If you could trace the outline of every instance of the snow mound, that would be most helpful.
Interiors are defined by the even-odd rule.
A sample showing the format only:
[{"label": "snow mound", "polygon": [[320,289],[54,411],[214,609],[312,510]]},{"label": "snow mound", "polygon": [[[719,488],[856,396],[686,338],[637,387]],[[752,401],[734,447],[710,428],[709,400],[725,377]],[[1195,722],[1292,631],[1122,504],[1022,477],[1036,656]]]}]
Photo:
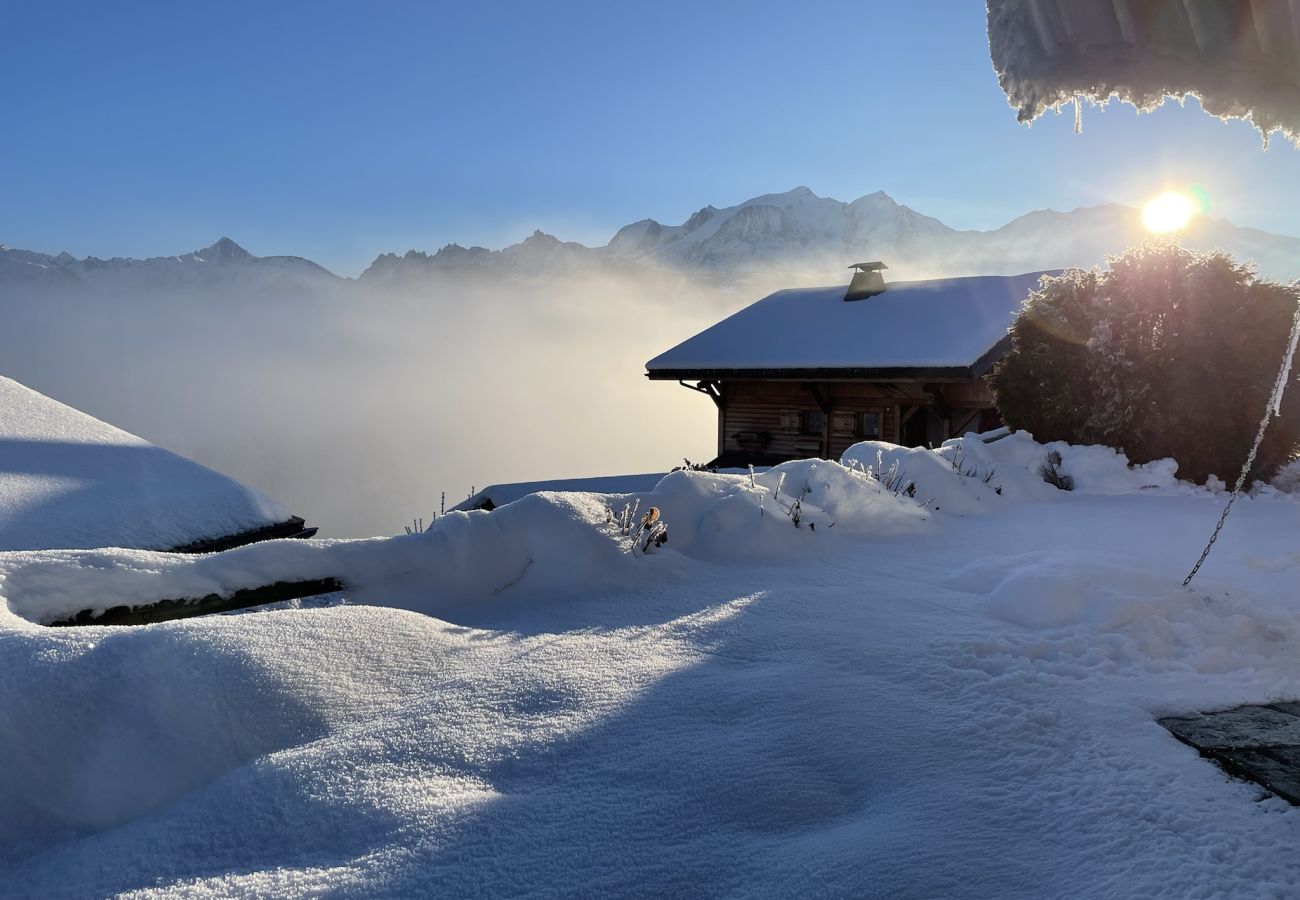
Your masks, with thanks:
[{"label": "snow mound", "polygon": [[1177,462],[1168,458],[1134,467],[1122,452],[1103,446],[1075,446],[1063,442],[1037,443],[1028,432],[1009,433],[1004,429],[983,435],[968,435],[947,441],[937,450],[903,447],[879,441],[864,441],[849,447],[841,458],[843,464],[870,473],[872,477],[937,512],[960,516],[987,513],[1005,501],[1056,500],[1061,492],[1043,479],[1042,468],[1051,459],[1059,459],[1057,470],[1069,479],[1074,491],[1091,494],[1122,494],[1153,490],[1198,490],[1176,479]]},{"label": "snow mound", "polygon": [[[452,512],[438,519],[423,534],[361,541],[267,541],[219,554],[189,555],[118,549],[0,552],[0,600],[9,614],[30,623],[49,624],[87,609],[98,611],[171,599],[198,598],[281,582],[338,579],[354,591],[382,593],[385,604],[435,616],[490,600],[510,588],[515,598],[568,596],[671,577],[684,557],[761,559],[797,556],[849,536],[885,538],[924,530],[929,515],[912,501],[897,497],[865,474],[825,460],[789,462],[754,477],[689,471],[670,472],[648,493],[615,495],[574,492],[536,492],[492,511]],[[646,566],[638,519],[656,506],[669,530],[669,544],[651,551],[652,563]],[[631,532],[624,536],[616,521],[625,506],[635,510]],[[793,526],[796,501],[800,527]]]},{"label": "snow mound", "polygon": [[795,531],[813,540],[832,541],[843,535],[877,537],[913,533],[924,528],[928,515],[907,499],[898,497],[865,473],[828,460],[803,460],[786,462],[754,476],[717,474],[683,471],[668,474],[642,502],[660,506],[670,529],[672,545],[688,555],[708,558],[765,557],[803,552],[809,546]]},{"label": "snow mound", "polygon": [[1007,480],[1025,484],[1025,472],[1041,481],[1039,470],[1051,453],[1060,455],[1060,471],[1072,479],[1074,491],[1093,494],[1122,494],[1156,489],[1171,490],[1196,490],[1194,486],[1176,479],[1177,463],[1171,459],[1162,459],[1139,465],[1132,464],[1124,453],[1113,448],[1099,445],[1073,445],[1063,442],[1037,443],[1028,432],[1018,431],[987,443],[984,436],[968,436],[946,442],[941,453],[953,446],[975,458],[981,454],[1007,476]]},{"label": "snow mound", "polygon": [[495,512],[450,513],[419,535],[359,541],[283,540],[262,542],[218,554],[191,555],[115,549],[0,553],[0,595],[10,613],[30,622],[47,623],[69,617],[82,609],[101,610],[171,599],[197,598],[275,583],[336,578],[353,588],[385,591],[388,605],[434,615],[492,596],[511,586],[547,593],[600,589],[637,572],[619,539],[605,526],[606,508],[595,494],[532,494]]},{"label": "snow mound", "polygon": [[991,481],[998,474],[991,465],[959,467],[965,462],[963,455],[952,453],[947,455],[924,448],[908,448],[877,441],[865,441],[854,445],[846,450],[841,459],[844,464],[858,467],[902,496],[911,497],[928,509],[952,515],[968,515],[986,512],[995,504],[1001,484]]},{"label": "snow mound", "polygon": [[320,734],[324,725],[320,712],[307,707],[284,677],[285,667],[303,664],[295,652],[275,663],[272,644],[293,632],[293,622],[261,638],[220,618],[162,628],[15,630],[0,622],[0,722],[0,753],[5,761],[0,776],[0,858],[54,840],[69,839],[124,823],[258,758]]}]

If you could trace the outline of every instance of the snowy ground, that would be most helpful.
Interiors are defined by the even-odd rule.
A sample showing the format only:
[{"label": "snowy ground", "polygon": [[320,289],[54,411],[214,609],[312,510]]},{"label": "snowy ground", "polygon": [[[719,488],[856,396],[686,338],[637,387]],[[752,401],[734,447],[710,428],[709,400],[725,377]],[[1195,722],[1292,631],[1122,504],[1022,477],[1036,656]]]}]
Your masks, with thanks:
[{"label": "snowy ground", "polygon": [[[1300,812],[1224,775],[1154,723],[1155,717],[1240,703],[1300,698],[1300,594],[1296,587],[1300,504],[1280,495],[1241,501],[1194,591],[1180,589],[1224,498],[1173,483],[1166,467],[1127,473],[1102,451],[1065,454],[1081,491],[1042,490],[1026,467],[1043,449],[1013,440],[993,445],[1000,473],[987,484],[901,450],[917,498],[897,498],[876,480],[830,463],[790,463],[758,478],[676,472],[649,496],[671,527],[667,549],[635,557],[604,514],[627,499],[582,494],[533,496],[494,512],[450,515],[426,534],[373,542],[277,542],[205,559],[107,552],[0,554],[0,791],[0,883],[9,895],[355,893],[379,895],[1042,897],[1046,896],[1287,897],[1300,893]],[[328,569],[352,579],[351,605],[255,613],[136,628],[46,629],[27,621],[101,592],[106,603],[155,579],[165,591]],[[807,494],[799,530],[769,498],[783,472],[783,490]],[[854,458],[891,467],[890,456],[866,446]],[[959,461],[973,469],[988,463],[974,447]]]}]

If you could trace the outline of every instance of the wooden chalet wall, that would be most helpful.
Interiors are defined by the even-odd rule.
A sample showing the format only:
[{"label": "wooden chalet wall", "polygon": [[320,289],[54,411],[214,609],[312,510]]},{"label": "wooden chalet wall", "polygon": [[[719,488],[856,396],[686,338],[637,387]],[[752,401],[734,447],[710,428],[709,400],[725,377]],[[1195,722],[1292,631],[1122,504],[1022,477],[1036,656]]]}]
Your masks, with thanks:
[{"label": "wooden chalet wall", "polygon": [[[836,459],[852,444],[867,438],[859,432],[860,413],[876,412],[881,416],[881,440],[897,443],[934,444],[967,430],[990,427],[997,422],[991,394],[982,382],[921,383],[917,382],[808,382],[757,380],[725,380],[717,383],[719,414],[718,455],[733,459],[749,455],[758,458],[795,459],[815,456]],[[804,411],[823,412],[822,434],[802,434]],[[907,426],[918,415],[925,419]]]}]

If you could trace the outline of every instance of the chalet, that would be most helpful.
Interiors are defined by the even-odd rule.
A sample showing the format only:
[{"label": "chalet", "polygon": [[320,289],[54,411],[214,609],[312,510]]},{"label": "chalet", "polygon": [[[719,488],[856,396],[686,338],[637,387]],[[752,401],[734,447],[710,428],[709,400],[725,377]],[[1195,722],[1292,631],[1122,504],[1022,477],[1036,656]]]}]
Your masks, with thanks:
[{"label": "chalet", "polygon": [[859,263],[849,286],[783,290],[754,303],[646,363],[648,379],[671,380],[708,396],[718,406],[717,465],[769,464],[809,456],[837,458],[856,441],[878,439],[910,446],[934,445],[950,437],[995,427],[1001,422],[983,377],[1009,347],[1008,329],[1023,301],[1047,271],[1013,276],[981,276],[886,284],[879,262]]}]

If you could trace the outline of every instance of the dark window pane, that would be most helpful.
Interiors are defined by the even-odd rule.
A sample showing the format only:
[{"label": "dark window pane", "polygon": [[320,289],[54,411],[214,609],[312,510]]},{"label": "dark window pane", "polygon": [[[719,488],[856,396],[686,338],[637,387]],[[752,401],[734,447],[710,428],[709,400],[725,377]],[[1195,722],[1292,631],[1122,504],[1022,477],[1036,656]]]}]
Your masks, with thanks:
[{"label": "dark window pane", "polygon": [[801,432],[806,435],[815,435],[820,436],[823,431],[823,424],[824,420],[823,413],[819,410],[804,410],[801,415]]},{"label": "dark window pane", "polygon": [[864,438],[875,439],[881,437],[881,415],[877,412],[866,412],[859,415],[859,436]]}]

